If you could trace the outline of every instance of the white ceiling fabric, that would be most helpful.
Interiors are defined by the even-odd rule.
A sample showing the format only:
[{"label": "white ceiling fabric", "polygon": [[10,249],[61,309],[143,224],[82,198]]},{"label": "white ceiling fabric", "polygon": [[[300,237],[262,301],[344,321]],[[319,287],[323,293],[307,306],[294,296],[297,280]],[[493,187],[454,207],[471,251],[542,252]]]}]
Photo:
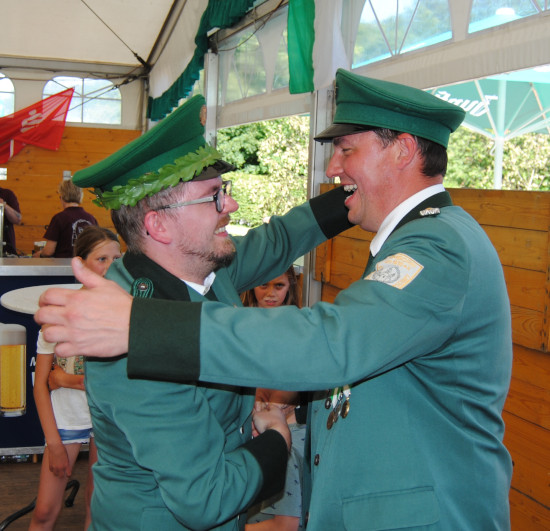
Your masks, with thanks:
[{"label": "white ceiling fabric", "polygon": [[[149,77],[149,96],[158,97],[178,78],[188,64],[195,48],[194,39],[202,13],[209,0],[2,0],[2,30],[0,34],[0,71],[9,76],[12,68],[34,70],[35,76],[50,77],[57,74],[90,73],[124,77],[144,68],[134,54],[145,61],[150,60],[152,68]],[[469,15],[472,0],[449,0],[453,34],[453,40],[397,56],[359,68],[358,73],[424,88],[433,87],[550,63],[550,11],[474,34],[468,34]],[[232,103],[225,114],[232,122],[245,107],[248,114],[259,118],[270,115],[269,111],[255,111],[268,106],[271,97],[279,109],[310,111],[310,95],[283,95],[279,92],[248,102]],[[344,10],[341,16],[333,13],[323,19],[336,21],[329,41],[344,47],[349,55],[352,48],[353,32],[337,27],[342,19],[344,28],[352,26],[349,12],[359,13],[364,0],[316,0],[320,19],[325,11],[342,5]],[[169,13],[174,13],[167,30],[162,32]],[[326,47],[320,59],[328,60]],[[154,48],[160,36],[161,44]],[[269,0],[274,6],[280,2]]]},{"label": "white ceiling fabric", "polygon": [[2,30],[0,34],[0,67],[4,63],[3,58],[40,60],[45,61],[68,61],[86,63],[91,70],[94,64],[122,65],[127,67],[140,66],[134,52],[146,61],[163,25],[173,0],[88,0],[84,2],[76,0],[2,0]]},{"label": "white ceiling fabric", "polygon": [[179,18],[175,30],[171,34],[167,44],[155,65],[153,72],[150,78],[150,96],[156,98],[162,95],[182,73],[192,57],[195,47],[194,41],[200,21],[202,15],[208,4],[207,0],[187,0],[182,14]]}]

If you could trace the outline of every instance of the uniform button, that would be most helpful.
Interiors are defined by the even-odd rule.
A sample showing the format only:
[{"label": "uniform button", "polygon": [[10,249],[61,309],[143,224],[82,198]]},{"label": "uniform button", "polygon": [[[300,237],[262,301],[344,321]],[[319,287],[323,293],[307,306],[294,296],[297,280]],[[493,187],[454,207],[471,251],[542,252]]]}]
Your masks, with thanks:
[{"label": "uniform button", "polygon": [[316,467],[319,463],[320,459],[320,455],[318,454],[316,454],[314,458],[314,464]]},{"label": "uniform button", "polygon": [[239,429],[240,433],[243,434],[244,434],[244,426],[241,426]]}]

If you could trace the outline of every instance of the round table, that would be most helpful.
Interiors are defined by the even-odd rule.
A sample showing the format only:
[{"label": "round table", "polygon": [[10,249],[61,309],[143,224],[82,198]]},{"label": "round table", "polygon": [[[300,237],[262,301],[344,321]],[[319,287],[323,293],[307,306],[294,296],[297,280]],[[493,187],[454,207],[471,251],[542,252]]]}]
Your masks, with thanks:
[{"label": "round table", "polygon": [[26,287],[10,291],[3,294],[0,298],[0,304],[4,307],[10,310],[28,314],[34,314],[39,308],[38,302],[40,297],[43,292],[50,288],[55,288],[80,289],[83,285],[78,283],[71,284],[52,284]]}]

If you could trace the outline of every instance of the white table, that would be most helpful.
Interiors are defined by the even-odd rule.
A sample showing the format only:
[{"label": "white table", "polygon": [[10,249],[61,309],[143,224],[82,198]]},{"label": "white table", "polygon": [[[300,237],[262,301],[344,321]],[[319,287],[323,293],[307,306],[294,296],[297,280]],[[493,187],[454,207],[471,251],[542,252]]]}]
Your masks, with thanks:
[{"label": "white table", "polygon": [[83,284],[74,283],[70,284],[55,284],[32,286],[21,288],[4,293],[0,298],[0,304],[4,307],[10,310],[28,314],[34,314],[39,308],[38,302],[40,297],[43,292],[50,288],[57,287],[71,289],[80,289]]}]

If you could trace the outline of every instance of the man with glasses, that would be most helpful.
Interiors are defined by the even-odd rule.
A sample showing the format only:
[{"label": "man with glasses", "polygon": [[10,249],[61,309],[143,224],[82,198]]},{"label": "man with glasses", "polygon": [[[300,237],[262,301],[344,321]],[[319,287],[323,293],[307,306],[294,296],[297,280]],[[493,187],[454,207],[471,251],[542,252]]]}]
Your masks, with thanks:
[{"label": "man with glasses", "polygon": [[[230,386],[182,384],[128,379],[126,355],[112,361],[90,360],[86,368],[86,387],[98,452],[98,462],[94,470],[94,492],[92,502],[92,529],[211,529],[235,530],[244,527],[246,508],[253,503],[277,492],[283,488],[290,438],[284,414],[276,407],[253,414],[258,437],[251,439],[251,414],[254,404],[254,390]],[[327,238],[318,223],[348,228],[343,193],[328,194],[279,218],[273,218],[270,224],[251,231],[247,237],[231,239],[226,231],[231,215],[239,206],[230,195],[231,181],[222,181],[221,175],[234,168],[204,141],[201,117],[205,99],[197,95],[150,131],[104,161],[75,174],[73,180],[78,186],[95,188],[96,203],[112,209],[113,223],[127,245],[125,256],[111,267],[108,276],[136,298],[158,298],[172,302],[217,300],[232,306],[241,305],[239,293],[281,274],[293,260]],[[151,314],[144,325],[153,332],[160,324],[155,314]],[[174,331],[186,329],[186,322],[173,322]],[[194,340],[198,329],[187,329],[189,342]]]},{"label": "man with glasses", "polygon": [[231,196],[231,191],[232,181],[222,181],[221,187],[214,195],[206,197],[188,201],[179,202],[159,207],[157,211],[161,210],[178,208],[180,207],[211,202],[215,202],[217,212],[221,213],[223,210],[225,202],[225,196],[227,195]]}]

